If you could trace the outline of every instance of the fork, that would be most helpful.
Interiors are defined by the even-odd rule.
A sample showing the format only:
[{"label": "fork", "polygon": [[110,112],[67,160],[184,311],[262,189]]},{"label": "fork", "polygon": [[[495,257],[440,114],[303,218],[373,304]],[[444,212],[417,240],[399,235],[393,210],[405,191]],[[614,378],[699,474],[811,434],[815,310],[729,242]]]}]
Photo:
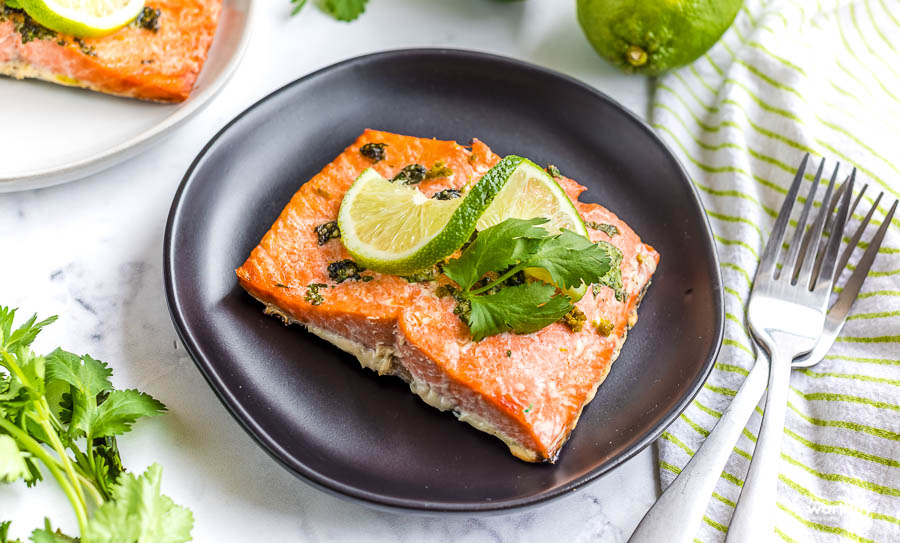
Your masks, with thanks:
[{"label": "fork", "polygon": [[[828,240],[822,239],[826,221],[831,211],[832,194],[840,165],[836,165],[809,236],[810,241],[805,248],[802,240],[825,163],[821,160],[781,269],[777,265],[789,220],[802,181],[806,161],[801,167],[782,207],[759,264],[747,308],[747,318],[750,331],[758,345],[768,353],[770,361],[766,403],[757,443],[745,481],[726,536],[726,543],[758,542],[760,533],[768,540],[774,530],[774,513],[782,442],[792,361],[796,357],[810,353],[823,335],[829,298],[833,288],[839,247],[848,217],[856,170],[852,171],[841,199]],[[824,246],[820,267],[814,275],[813,270],[822,242]]]},{"label": "fork", "polygon": [[[675,543],[688,543],[692,541],[699,527],[711,496],[734,446],[764,391],[769,361],[763,349],[757,349],[757,360],[727,409],[703,444],[642,520],[630,539],[630,543],[656,543],[660,541]],[[843,325],[882,242],[897,206],[895,201],[880,228],[872,238],[870,244],[826,318],[824,334],[809,357],[794,359],[793,367],[807,367],[821,360],[829,350]],[[837,266],[838,271],[844,269],[855,247],[859,242],[882,198],[883,193],[878,197],[850,240]],[[850,215],[854,212],[867,188],[865,185],[851,206]],[[832,208],[847,186],[845,182],[833,195]],[[804,239],[804,247],[809,245],[809,234]],[[804,169],[808,158],[804,158],[800,171]],[[833,227],[833,219],[828,226],[829,232]],[[822,263],[818,258],[816,268]]]}]

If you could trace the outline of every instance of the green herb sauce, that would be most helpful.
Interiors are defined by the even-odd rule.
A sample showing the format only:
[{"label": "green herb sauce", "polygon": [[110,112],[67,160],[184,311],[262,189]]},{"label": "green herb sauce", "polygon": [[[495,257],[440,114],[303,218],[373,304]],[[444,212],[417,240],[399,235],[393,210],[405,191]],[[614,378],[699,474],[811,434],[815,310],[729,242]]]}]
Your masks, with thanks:
[{"label": "green herb sauce", "polygon": [[445,162],[441,161],[436,161],[432,166],[427,172],[424,179],[446,178],[453,175],[453,170],[447,166]]},{"label": "green herb sauce", "polygon": [[386,155],[385,149],[388,145],[384,143],[367,143],[360,148],[360,153],[365,157],[370,159],[374,162],[378,162],[384,159]]},{"label": "green herb sauce", "polygon": [[328,265],[327,270],[330,278],[338,283],[341,283],[347,280],[355,280],[366,279],[361,277],[360,273],[366,270],[350,259],[344,259],[344,260],[333,262]]},{"label": "green herb sauce", "polygon": [[582,331],[586,317],[584,313],[577,307],[573,306],[571,310],[559,320],[564,324],[568,326],[572,331],[577,333]]},{"label": "green herb sauce", "polygon": [[614,328],[613,323],[606,319],[602,318],[595,323],[595,327],[600,335],[607,337],[610,335]]},{"label": "green herb sauce", "polygon": [[614,225],[610,224],[594,222],[595,221],[586,221],[585,225],[592,229],[601,231],[605,233],[610,237],[616,236],[620,233],[619,229]]},{"label": "green herb sauce", "polygon": [[431,199],[442,200],[449,200],[453,199],[460,198],[462,195],[460,191],[456,189],[445,189],[433,195]]},{"label": "green herb sauce", "polygon": [[317,242],[319,246],[323,245],[332,239],[341,238],[341,233],[337,221],[333,220],[313,227],[317,235]]},{"label": "green herb sauce", "polygon": [[406,280],[410,283],[422,283],[435,281],[435,274],[434,269],[428,269],[410,275],[404,276],[400,276]]},{"label": "green herb sauce", "polygon": [[304,297],[305,301],[306,301],[312,305],[320,305],[324,301],[324,297],[320,294],[320,289],[327,288],[328,285],[320,283],[312,283],[307,286],[307,291]]},{"label": "green herb sauce", "polygon": [[417,184],[425,179],[428,171],[422,164],[410,164],[405,167],[390,180],[393,182],[398,182],[406,185]]},{"label": "green herb sauce", "polygon": [[161,10],[157,8],[155,9],[148,7],[144,7],[140,14],[135,18],[134,23],[135,25],[153,32],[157,32],[160,27],[160,22]]}]

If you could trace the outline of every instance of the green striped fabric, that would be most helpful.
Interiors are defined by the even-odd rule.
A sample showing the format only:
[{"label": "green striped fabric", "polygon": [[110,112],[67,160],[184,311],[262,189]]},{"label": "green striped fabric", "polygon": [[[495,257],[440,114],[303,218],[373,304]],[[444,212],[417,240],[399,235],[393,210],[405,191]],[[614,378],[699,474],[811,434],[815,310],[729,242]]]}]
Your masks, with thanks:
[{"label": "green striped fabric", "polygon": [[[887,193],[872,221],[880,225],[892,200],[900,195],[900,0],[748,0],[724,38],[696,62],[656,80],[651,115],[652,125],[685,165],[703,200],[719,252],[725,284],[726,338],[711,377],[693,404],[659,440],[661,478],[665,487],[680,471],[717,422],[754,362],[753,347],[743,325],[745,306],[758,259],[795,170],[805,152],[825,159],[828,174],[836,160],[859,168],[858,180],[870,186],[849,228],[854,229],[880,191]],[[900,541],[900,217],[896,217],[840,337],[825,360],[811,369],[794,372],[783,445],[775,539],[791,542]],[[722,541],[749,464],[762,414],[759,407],[737,445],[712,498],[697,541],[705,543]]]}]

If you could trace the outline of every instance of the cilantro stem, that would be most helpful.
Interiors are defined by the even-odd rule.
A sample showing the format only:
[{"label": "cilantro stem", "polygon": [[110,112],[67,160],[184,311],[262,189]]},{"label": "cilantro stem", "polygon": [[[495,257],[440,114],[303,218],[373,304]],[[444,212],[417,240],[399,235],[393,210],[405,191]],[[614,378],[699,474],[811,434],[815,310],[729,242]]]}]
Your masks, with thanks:
[{"label": "cilantro stem", "polygon": [[[69,496],[78,518],[80,530],[83,534],[86,523],[86,501],[74,469],[56,430],[51,423],[50,415],[51,411],[45,397],[41,396],[8,351],[4,348],[2,354],[7,368],[17,376],[32,396],[32,400],[37,416],[35,420],[41,427],[50,441],[50,445],[60,458],[59,462],[69,479],[65,486],[61,474],[57,477],[58,471],[53,475],[67,494],[74,491],[74,496]],[[52,473],[56,466],[52,466],[43,458],[50,458],[37,441],[32,440],[45,456],[40,456]],[[16,429],[17,433],[31,440],[27,434],[7,421],[0,419],[4,426],[10,426]],[[72,499],[77,499],[77,508],[76,502]]]},{"label": "cilantro stem", "polygon": [[4,418],[0,418],[0,427],[17,440],[30,453],[41,460],[56,480],[71,503],[77,519],[80,533],[85,533],[87,522],[86,506],[76,493],[71,482],[60,472],[57,461],[35,440],[26,433]]},{"label": "cilantro stem", "polygon": [[76,470],[75,474],[82,486],[86,488],[97,506],[101,505],[105,502],[105,498],[95,486],[93,482],[87,476]]},{"label": "cilantro stem", "polygon": [[89,492],[97,505],[104,503],[108,498],[97,485],[94,481],[90,479],[90,474],[84,471],[84,470],[78,463],[78,459],[84,457],[76,443],[73,441],[68,444],[68,448],[74,453],[76,461],[74,466],[76,475],[81,483]]},{"label": "cilantro stem", "polygon": [[477,295],[489,290],[495,286],[500,284],[526,267],[524,263],[514,267],[490,283],[478,289],[468,291],[468,295]]},{"label": "cilantro stem", "polygon": [[29,392],[33,393],[33,388],[27,378],[21,370],[18,365],[6,349],[3,350],[3,355],[6,362],[5,367],[15,374],[18,379],[29,389]]},{"label": "cilantro stem", "polygon": [[50,439],[50,444],[59,456],[64,470],[68,475],[74,485],[75,491],[83,506],[86,508],[86,501],[81,487],[78,483],[78,478],[70,459],[57,433],[49,422],[49,418],[47,415],[49,408],[45,398],[41,398],[41,402],[36,402],[39,408],[38,413],[42,415],[42,419],[39,422],[41,426]]}]

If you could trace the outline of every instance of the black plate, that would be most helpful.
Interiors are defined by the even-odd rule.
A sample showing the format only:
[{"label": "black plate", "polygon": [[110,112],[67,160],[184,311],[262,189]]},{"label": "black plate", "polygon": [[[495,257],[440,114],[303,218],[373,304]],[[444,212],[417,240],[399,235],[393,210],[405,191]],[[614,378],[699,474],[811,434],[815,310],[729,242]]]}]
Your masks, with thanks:
[{"label": "black plate", "polygon": [[[375,54],[342,62],[299,79],[263,99],[232,121],[204,148],[187,173],[175,197],[167,225],[164,251],[167,297],[173,320],[190,354],[224,404],[261,446],[287,469],[326,490],[385,507],[432,511],[476,511],[508,509],[557,497],[614,468],[653,441],[687,406],[710,372],[724,330],[721,279],[710,230],[698,196],[676,158],[643,122],[601,93],[571,78],[517,61],[479,53],[449,50],[402,50]],[[406,134],[468,142],[473,136],[484,140],[501,156],[514,153],[555,165],[590,188],[582,199],[605,203],[662,253],[660,266],[621,354],[555,465],[532,465],[513,458],[500,441],[424,404],[398,379],[377,377],[350,357],[298,327],[286,328],[239,288],[233,270],[243,262],[298,187],[342,151],[367,127]]]}]

